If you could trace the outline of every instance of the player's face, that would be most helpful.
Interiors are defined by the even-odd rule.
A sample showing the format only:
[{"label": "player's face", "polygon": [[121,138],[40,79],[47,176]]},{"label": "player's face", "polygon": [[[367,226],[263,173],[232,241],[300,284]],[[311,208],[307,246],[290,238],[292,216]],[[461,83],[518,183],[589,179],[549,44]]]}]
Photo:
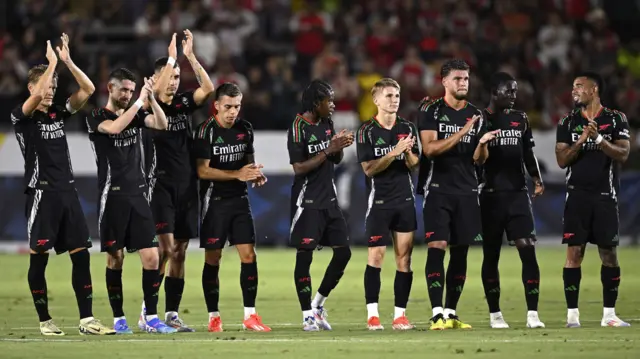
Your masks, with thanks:
[{"label": "player's face", "polygon": [[237,118],[239,114],[241,107],[242,95],[233,97],[227,96],[223,96],[216,101],[214,105],[217,111],[218,111],[217,116],[219,120],[229,124],[233,123]]},{"label": "player's face", "polygon": [[[51,106],[57,89],[57,79],[54,78],[51,83],[44,97],[40,103],[40,106],[47,108]],[[32,94],[36,84],[39,79],[35,83],[27,85],[30,92],[30,94]]]},{"label": "player's face", "polygon": [[518,90],[516,81],[508,81],[499,85],[496,91],[495,98],[495,102],[499,108],[511,108],[514,106],[517,95],[517,90]]},{"label": "player's face", "polygon": [[387,113],[397,113],[400,103],[400,90],[394,87],[386,87],[383,89],[378,91],[374,98],[374,102],[380,111]]},{"label": "player's face", "polygon": [[335,93],[331,92],[329,97],[328,97],[324,99],[319,103],[317,108],[317,112],[321,119],[322,118],[328,118],[332,116],[334,109],[335,111],[334,98],[334,94]]},{"label": "player's face", "polygon": [[176,93],[179,87],[180,81],[180,69],[179,67],[175,67],[171,76],[166,93],[166,95],[170,96],[174,96]]},{"label": "player's face", "polygon": [[581,107],[585,106],[591,102],[595,96],[597,91],[597,86],[590,80],[584,77],[579,77],[574,80],[572,92],[572,96],[574,101],[575,106]]},{"label": "player's face", "polygon": [[109,94],[110,98],[113,104],[117,106],[120,109],[126,109],[129,104],[134,93],[136,87],[135,82],[128,80],[113,80],[108,84]]},{"label": "player's face", "polygon": [[469,81],[469,72],[465,70],[452,70],[442,81],[446,91],[448,93],[458,100],[466,99],[468,91]]}]

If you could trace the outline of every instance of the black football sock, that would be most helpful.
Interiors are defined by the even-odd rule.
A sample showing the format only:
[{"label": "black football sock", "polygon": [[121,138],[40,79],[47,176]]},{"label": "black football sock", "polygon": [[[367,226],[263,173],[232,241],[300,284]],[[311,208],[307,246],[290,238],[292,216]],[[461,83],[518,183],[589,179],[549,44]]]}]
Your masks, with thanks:
[{"label": "black football sock", "polygon": [[87,249],[84,249],[80,251],[72,254],[70,256],[72,263],[72,284],[75,294],[79,311],[80,319],[91,317],[93,317],[92,310],[92,282],[90,270],[90,255]]},{"label": "black football sock", "polygon": [[490,313],[500,312],[499,299],[500,301],[500,282],[498,266],[499,262],[501,247],[499,246],[489,246],[487,245],[483,247],[483,258],[481,274],[484,291]]},{"label": "black football sock", "polygon": [[381,286],[381,280],[380,278],[381,268],[378,268],[367,265],[365,269],[364,278],[364,282],[365,296],[366,304],[378,303],[379,299],[379,295]]},{"label": "black football sock", "polygon": [[45,272],[49,257],[49,253],[35,254],[30,254],[30,263],[28,271],[28,282],[34,303],[40,322],[43,322],[51,319],[48,309],[47,286],[45,276]]},{"label": "black football sock", "polygon": [[124,317],[123,304],[122,276],[122,271],[120,268],[119,270],[107,268],[106,271],[106,280],[107,290],[110,306],[111,306],[114,318]]},{"label": "black football sock", "polygon": [[601,280],[603,288],[603,303],[605,308],[615,308],[616,303],[618,295],[618,290],[620,283],[620,267],[611,267],[601,266]]},{"label": "black football sock", "polygon": [[443,306],[443,296],[445,280],[444,262],[445,250],[434,248],[428,248],[428,252],[425,269],[425,272],[429,296],[432,308],[441,307]]},{"label": "black football sock", "polygon": [[242,289],[244,308],[254,308],[256,300],[258,287],[258,275],[257,262],[251,263],[241,263],[240,279],[241,289]]},{"label": "black football sock", "polygon": [[450,259],[446,274],[446,285],[445,308],[455,310],[462,293],[466,279],[467,263],[468,246],[456,246],[450,248]]},{"label": "black football sock", "polygon": [[168,312],[178,312],[182,296],[184,290],[184,286],[185,282],[183,278],[166,277],[164,289],[165,289],[166,302],[165,311]]},{"label": "black football sock", "polygon": [[296,260],[294,272],[294,277],[297,294],[302,311],[306,311],[311,310],[312,282],[311,281],[310,268],[313,257],[313,252],[310,250],[299,250],[296,255]]},{"label": "black football sock", "polygon": [[344,271],[351,257],[351,252],[349,247],[339,247],[333,249],[333,256],[327,268],[322,281],[318,289],[318,293],[325,297],[328,297],[331,291],[336,287],[344,273]]},{"label": "black football sock", "polygon": [[567,307],[569,309],[578,309],[579,293],[581,277],[581,268],[579,267],[577,268],[563,268],[563,276],[565,296]]},{"label": "black football sock", "polygon": [[219,306],[219,280],[218,276],[219,270],[219,266],[212,266],[205,262],[202,274],[202,283],[203,291],[208,312],[210,313],[219,311],[218,304]]},{"label": "black football sock", "polygon": [[396,271],[394,283],[394,306],[398,308],[407,308],[409,298],[412,285],[413,277],[413,272],[404,272]]},{"label": "black football sock", "polygon": [[142,278],[142,287],[146,310],[146,315],[157,315],[157,311],[159,288],[159,283],[160,277],[158,269],[143,269]]},{"label": "black football sock", "polygon": [[522,281],[524,286],[526,303],[528,311],[537,311],[538,309],[540,278],[540,272],[537,260],[534,246],[526,246],[518,249],[519,254],[522,264]]}]

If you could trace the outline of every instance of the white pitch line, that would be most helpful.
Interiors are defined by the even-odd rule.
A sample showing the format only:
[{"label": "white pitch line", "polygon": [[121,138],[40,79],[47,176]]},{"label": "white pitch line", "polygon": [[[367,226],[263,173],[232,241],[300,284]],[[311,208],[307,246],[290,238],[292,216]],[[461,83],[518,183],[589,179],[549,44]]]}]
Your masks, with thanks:
[{"label": "white pitch line", "polygon": [[[221,342],[230,343],[292,343],[303,342],[308,344],[311,342],[334,343],[439,343],[449,343],[462,344],[459,338],[455,339],[435,339],[425,336],[425,340],[419,339],[406,339],[362,338],[340,339],[328,339],[320,338],[314,339],[306,335],[304,338],[290,338],[256,339],[252,338],[222,339],[174,339],[173,337],[165,339],[128,339],[98,340],[100,342],[121,342],[144,343],[159,343],[163,342],[170,343],[180,342],[187,343]],[[471,343],[475,344],[490,343],[548,343],[552,342],[559,343],[590,343],[613,342],[634,342],[633,339],[618,340],[616,339],[511,339],[494,339],[470,340],[466,338],[463,343]],[[1,342],[88,342],[86,343],[96,342],[96,340],[66,339],[10,338],[0,338]]]},{"label": "white pitch line", "polygon": [[[335,323],[331,322],[332,326],[361,326],[363,327],[367,324],[364,322],[340,323],[341,322]],[[302,323],[275,323],[269,325],[272,327],[289,327],[302,326]],[[40,327],[13,327],[8,330],[33,330],[40,329]],[[226,327],[241,327],[243,324],[235,323],[225,324],[223,325]],[[423,325],[430,324],[429,320],[425,322],[418,321],[412,322],[412,324],[419,325]],[[597,323],[602,322],[599,320],[581,320],[582,323]],[[64,329],[77,329],[77,326],[58,326],[59,328]],[[193,324],[195,325],[190,325],[190,327],[207,327],[207,324]],[[636,322],[640,321],[640,318],[635,318],[631,319],[626,319],[627,322]],[[490,321],[484,320],[478,321],[473,321],[473,323],[487,323]]]}]

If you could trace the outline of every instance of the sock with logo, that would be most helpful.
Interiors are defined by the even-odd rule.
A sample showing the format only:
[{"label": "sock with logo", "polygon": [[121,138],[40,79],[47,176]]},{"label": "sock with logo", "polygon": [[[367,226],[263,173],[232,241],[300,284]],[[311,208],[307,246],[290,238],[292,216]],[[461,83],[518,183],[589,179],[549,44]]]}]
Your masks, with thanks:
[{"label": "sock with logo", "polygon": [[618,295],[618,290],[620,283],[620,267],[611,267],[601,266],[601,280],[603,288],[603,303],[605,308],[615,308],[616,303]]},{"label": "sock with logo", "polygon": [[209,264],[205,262],[202,274],[202,286],[206,304],[208,313],[219,312],[218,306],[219,304],[219,280],[218,276],[219,270],[219,266],[214,266]]},{"label": "sock with logo", "polygon": [[116,318],[124,317],[123,304],[122,276],[122,270],[106,268],[106,282],[109,301],[111,307],[113,312],[113,317]]},{"label": "sock with logo", "polygon": [[563,276],[565,296],[567,307],[569,309],[578,309],[579,293],[581,277],[581,268],[579,267],[577,268],[563,268]]},{"label": "sock with logo", "polygon": [[34,303],[40,322],[43,322],[51,319],[48,309],[47,284],[45,277],[45,272],[49,257],[49,253],[39,253],[33,254],[30,255],[30,263],[28,271],[28,282]]},{"label": "sock with logo", "polygon": [[339,247],[333,249],[333,256],[327,268],[322,281],[318,289],[318,293],[325,297],[328,297],[330,293],[337,285],[344,273],[344,271],[351,257],[351,252],[349,247]]},{"label": "sock with logo", "polygon": [[241,263],[240,281],[243,297],[244,307],[253,308],[255,307],[258,285],[258,275],[257,262],[251,263]]},{"label": "sock with logo", "polygon": [[148,316],[157,315],[157,309],[159,289],[159,282],[160,278],[158,269],[143,269],[142,278],[142,285],[143,293],[146,309],[146,315]]},{"label": "sock with logo", "polygon": [[367,265],[365,269],[364,278],[364,282],[365,296],[366,304],[378,303],[379,299],[379,295],[381,286],[381,277],[380,279],[381,268],[377,268],[369,265]]},{"label": "sock with logo", "polygon": [[540,278],[540,272],[537,260],[534,246],[526,246],[518,249],[519,254],[522,264],[522,280],[525,291],[525,295],[528,311],[537,311],[538,309]]},{"label": "sock with logo", "polygon": [[185,280],[182,278],[166,277],[164,286],[166,299],[165,308],[165,312],[178,312],[184,288]]},{"label": "sock with logo", "polygon": [[406,272],[396,271],[394,283],[394,306],[397,308],[404,308],[406,309],[408,302],[412,285],[413,277],[413,272]]},{"label": "sock with logo", "polygon": [[428,248],[428,253],[426,263],[425,272],[429,296],[432,308],[442,307],[445,278],[444,263],[445,251],[438,248]]},{"label": "sock with logo", "polygon": [[458,246],[450,247],[450,259],[446,274],[446,284],[445,307],[447,309],[455,310],[462,293],[466,279],[467,265],[467,255],[469,246]]},{"label": "sock with logo", "polygon": [[484,291],[490,313],[495,313],[500,312],[499,299],[500,301],[500,282],[498,266],[500,256],[501,246],[497,246],[483,245],[483,258],[481,274]]},{"label": "sock with logo", "polygon": [[72,284],[75,294],[81,319],[93,317],[92,310],[92,282],[90,270],[90,255],[87,249],[83,249],[70,255],[72,263]]},{"label": "sock with logo", "polygon": [[294,277],[297,294],[302,311],[311,311],[311,305],[312,287],[310,269],[313,257],[313,252],[310,250],[305,250],[299,249],[296,255],[296,260],[294,272]]}]

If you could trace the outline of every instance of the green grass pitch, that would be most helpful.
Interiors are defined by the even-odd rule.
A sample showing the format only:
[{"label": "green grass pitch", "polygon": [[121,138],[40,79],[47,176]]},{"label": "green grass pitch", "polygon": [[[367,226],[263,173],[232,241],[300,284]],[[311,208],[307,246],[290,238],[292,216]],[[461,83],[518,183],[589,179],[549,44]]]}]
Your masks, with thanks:
[{"label": "green grass pitch", "polygon": [[[341,282],[325,304],[334,330],[330,332],[306,333],[301,331],[301,316],[293,282],[294,250],[258,249],[259,285],[257,308],[265,323],[273,328],[272,333],[245,333],[240,329],[243,312],[239,276],[239,262],[234,248],[225,249],[220,273],[221,289],[221,309],[225,333],[206,333],[207,315],[200,282],[204,254],[198,250],[188,252],[186,284],[181,306],[182,318],[198,332],[166,335],[140,333],[130,336],[95,337],[80,336],[77,331],[78,315],[70,279],[70,262],[67,255],[50,257],[47,273],[51,315],[68,335],[49,339],[39,335],[38,322],[26,281],[28,257],[24,255],[0,255],[2,274],[0,289],[0,358],[85,358],[89,357],[166,358],[210,357],[249,358],[424,358],[438,356],[461,358],[640,358],[640,267],[636,262],[640,256],[640,248],[619,248],[622,277],[617,310],[619,316],[632,324],[631,328],[601,328],[602,302],[599,259],[595,247],[588,248],[583,269],[580,299],[582,329],[567,329],[563,327],[566,314],[562,280],[565,247],[538,247],[538,254],[541,270],[541,291],[539,313],[547,329],[525,329],[526,309],[520,275],[520,262],[515,248],[504,247],[500,268],[502,277],[502,311],[512,328],[507,330],[491,330],[488,325],[488,315],[480,278],[481,250],[470,250],[468,276],[458,311],[461,319],[473,325],[473,330],[433,332],[426,330],[431,312],[424,277],[426,247],[420,246],[414,251],[413,266],[415,274],[407,315],[418,328],[410,332],[392,331],[394,261],[389,250],[386,266],[383,270],[380,310],[384,332],[369,332],[366,328],[366,310],[364,301],[363,274],[366,262],[366,249],[354,249],[352,259]],[[141,302],[141,269],[138,255],[126,256],[123,279],[126,313],[130,325],[135,330]],[[113,323],[104,281],[104,254],[93,254],[92,261],[94,296],[94,315],[105,323]],[[331,255],[330,248],[315,253],[312,268],[314,291],[318,286]],[[164,312],[164,290],[161,289],[159,309]]]}]

